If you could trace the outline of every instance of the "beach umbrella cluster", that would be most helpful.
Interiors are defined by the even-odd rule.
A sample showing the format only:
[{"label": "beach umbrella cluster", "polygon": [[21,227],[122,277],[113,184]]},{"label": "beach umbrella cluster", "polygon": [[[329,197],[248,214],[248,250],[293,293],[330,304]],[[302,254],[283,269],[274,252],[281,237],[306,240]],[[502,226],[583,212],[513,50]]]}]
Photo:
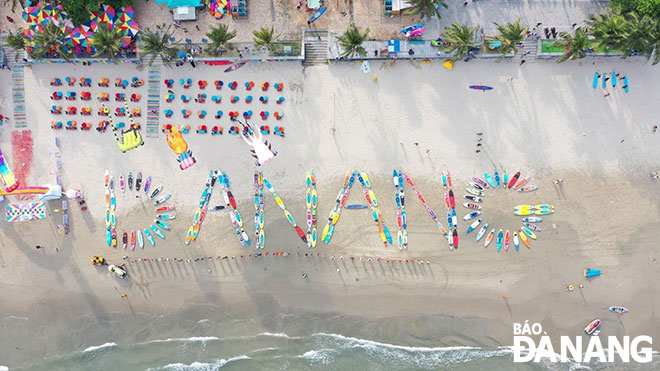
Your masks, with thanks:
[{"label": "beach umbrella cluster", "polygon": [[133,48],[133,42],[140,31],[139,25],[134,19],[134,10],[131,6],[118,10],[109,5],[101,5],[95,10],[89,11],[89,20],[76,27],[60,5],[53,5],[42,2],[34,4],[29,2],[21,15],[29,27],[23,31],[24,37],[31,43],[35,33],[43,31],[45,26],[52,23],[64,29],[66,36],[63,41],[66,47],[64,51],[80,53],[84,51],[91,53],[95,51],[91,41],[98,28],[103,25],[109,30],[119,29],[122,34],[122,48]]}]

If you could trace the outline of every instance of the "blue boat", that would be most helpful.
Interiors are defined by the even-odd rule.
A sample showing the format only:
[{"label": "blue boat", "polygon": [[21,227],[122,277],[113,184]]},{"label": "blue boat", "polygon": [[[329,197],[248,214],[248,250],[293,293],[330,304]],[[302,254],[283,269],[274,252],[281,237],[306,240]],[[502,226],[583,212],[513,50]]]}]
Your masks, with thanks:
[{"label": "blue boat", "polygon": [[601,275],[601,270],[599,269],[591,269],[587,268],[584,272],[584,276],[587,278],[590,278],[595,277]]},{"label": "blue boat", "polygon": [[360,204],[350,204],[345,206],[346,209],[364,209],[368,208],[368,205]]}]

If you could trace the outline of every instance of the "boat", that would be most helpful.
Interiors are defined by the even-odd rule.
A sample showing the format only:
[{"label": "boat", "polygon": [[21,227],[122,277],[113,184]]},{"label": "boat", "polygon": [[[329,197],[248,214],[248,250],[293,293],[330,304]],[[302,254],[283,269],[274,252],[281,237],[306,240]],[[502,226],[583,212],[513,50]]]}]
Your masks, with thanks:
[{"label": "boat", "polygon": [[124,270],[119,266],[117,266],[113,264],[112,264],[108,266],[108,270],[116,275],[121,278],[125,278],[126,274],[126,271]]},{"label": "boat", "polygon": [[624,307],[620,306],[612,306],[608,308],[608,310],[614,313],[621,315],[628,312],[628,309]]},{"label": "boat", "polygon": [[586,334],[592,336],[596,336],[598,335],[600,331],[599,329],[601,322],[599,319],[595,319],[589,323],[585,328],[584,330]]},{"label": "boat", "polygon": [[421,36],[425,31],[425,25],[422,23],[418,23],[420,24],[416,24],[408,26],[402,29],[400,32],[402,35],[408,38],[416,36]]},{"label": "boat", "polygon": [[492,90],[493,88],[493,87],[482,85],[470,85],[469,88],[472,89],[476,90],[480,90],[484,92],[488,90]]},{"label": "boat", "polygon": [[310,24],[312,23],[321,17],[327,9],[327,6],[325,6],[320,9],[309,19],[307,23]]},{"label": "boat", "polygon": [[586,278],[590,278],[595,277],[601,275],[601,270],[599,269],[592,269],[588,268],[584,270],[584,275]]}]

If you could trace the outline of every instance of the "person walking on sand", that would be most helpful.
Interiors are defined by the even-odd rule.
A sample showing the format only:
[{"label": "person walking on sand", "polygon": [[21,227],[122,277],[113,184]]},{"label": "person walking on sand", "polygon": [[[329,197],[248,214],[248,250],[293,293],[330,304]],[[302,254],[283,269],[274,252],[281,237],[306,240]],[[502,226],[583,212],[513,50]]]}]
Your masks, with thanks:
[{"label": "person walking on sand", "polygon": [[520,66],[521,66],[526,62],[524,59],[520,62]]},{"label": "person walking on sand", "polygon": [[506,301],[507,301],[509,297],[508,296],[506,293],[503,295],[503,299]]},{"label": "person walking on sand", "polygon": [[657,131],[658,127],[659,126],[655,125],[652,127],[652,132],[655,133]]}]

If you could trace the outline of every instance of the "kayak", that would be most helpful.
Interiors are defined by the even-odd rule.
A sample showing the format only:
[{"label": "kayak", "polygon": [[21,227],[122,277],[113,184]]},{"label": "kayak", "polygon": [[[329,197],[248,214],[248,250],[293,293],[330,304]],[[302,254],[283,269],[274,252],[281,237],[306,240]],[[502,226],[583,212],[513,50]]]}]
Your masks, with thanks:
[{"label": "kayak", "polygon": [[624,307],[620,306],[612,306],[608,308],[609,310],[610,311],[614,313],[620,314],[620,315],[628,312],[628,309]]}]

